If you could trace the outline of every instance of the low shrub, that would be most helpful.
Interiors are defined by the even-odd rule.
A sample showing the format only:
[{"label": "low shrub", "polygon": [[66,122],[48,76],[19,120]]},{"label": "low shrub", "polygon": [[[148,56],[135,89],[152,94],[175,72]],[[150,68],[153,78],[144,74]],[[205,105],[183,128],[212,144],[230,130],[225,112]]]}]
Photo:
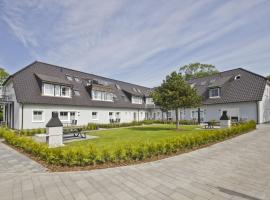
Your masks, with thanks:
[{"label": "low shrub", "polygon": [[50,164],[66,166],[80,166],[93,165],[105,163],[117,163],[142,160],[156,156],[171,154],[184,151],[223,140],[255,129],[257,124],[253,121],[242,123],[227,129],[211,130],[194,132],[189,135],[180,135],[169,139],[165,139],[157,141],[143,141],[132,144],[124,145],[117,145],[113,148],[109,149],[105,147],[101,147],[99,148],[93,145],[86,146],[69,146],[53,149],[44,144],[33,141],[30,137],[26,137],[22,135],[5,128],[0,128],[0,134],[5,140],[9,144],[21,149],[26,152],[43,160]]},{"label": "low shrub", "polygon": [[36,134],[41,134],[46,132],[46,129],[44,128],[38,128],[36,129],[30,129],[16,130],[16,133],[20,134],[18,135],[27,136],[32,136]]},{"label": "low shrub", "polygon": [[[134,126],[148,125],[155,124],[173,124],[177,123],[175,121],[159,120],[144,120],[142,121],[138,121],[140,122],[135,121],[128,123],[117,123],[103,124],[99,124],[89,123],[88,125],[84,126],[84,130],[96,130],[100,128],[104,128],[108,129],[113,128],[127,127]],[[178,122],[182,125],[196,125],[198,124],[197,121],[191,120],[181,120]]]}]

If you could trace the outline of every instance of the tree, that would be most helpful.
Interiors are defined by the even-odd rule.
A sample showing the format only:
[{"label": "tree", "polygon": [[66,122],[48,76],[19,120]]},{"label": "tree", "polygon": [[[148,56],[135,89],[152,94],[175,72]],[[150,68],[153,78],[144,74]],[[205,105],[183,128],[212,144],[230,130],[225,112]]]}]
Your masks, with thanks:
[{"label": "tree", "polygon": [[1,86],[8,77],[9,75],[9,73],[7,72],[6,71],[4,68],[0,68],[0,84]]},{"label": "tree", "polygon": [[179,72],[184,74],[185,80],[189,80],[195,78],[199,78],[204,77],[218,73],[220,72],[214,66],[210,64],[192,63],[191,64],[180,67],[180,68]]},{"label": "tree", "polygon": [[269,75],[265,78],[268,78],[266,79],[270,81],[270,75]]},{"label": "tree", "polygon": [[166,76],[166,78],[161,85],[154,90],[151,94],[151,98],[152,97],[155,104],[159,106],[163,109],[170,110],[175,110],[176,114],[176,128],[179,129],[179,109],[184,108],[194,107],[198,107],[201,103],[201,97],[197,95],[196,89],[191,87],[185,80],[183,75],[179,74],[176,72],[172,72],[170,75]]},{"label": "tree", "polygon": [[[8,77],[10,75],[4,70],[6,69],[0,68],[0,87]],[[0,121],[3,121],[3,106],[0,106]]]}]

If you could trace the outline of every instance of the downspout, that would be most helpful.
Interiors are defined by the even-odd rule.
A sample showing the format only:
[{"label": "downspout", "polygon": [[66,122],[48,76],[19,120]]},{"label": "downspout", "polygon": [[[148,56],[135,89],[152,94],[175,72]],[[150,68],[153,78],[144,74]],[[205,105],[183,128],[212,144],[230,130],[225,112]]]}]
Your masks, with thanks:
[{"label": "downspout", "polygon": [[24,104],[22,104],[22,113],[21,118],[22,116],[21,125],[21,130],[23,130],[23,123],[24,123],[23,119],[24,113],[23,114],[24,108]]},{"label": "downspout", "polygon": [[260,112],[259,105],[259,101],[256,102],[257,118],[257,124],[259,124],[260,118]]}]

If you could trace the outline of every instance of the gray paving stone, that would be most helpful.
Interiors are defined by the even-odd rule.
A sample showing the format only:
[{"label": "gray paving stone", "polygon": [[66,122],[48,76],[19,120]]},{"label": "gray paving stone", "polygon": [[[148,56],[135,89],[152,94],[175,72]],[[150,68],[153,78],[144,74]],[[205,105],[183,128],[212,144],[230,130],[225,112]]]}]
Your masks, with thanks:
[{"label": "gray paving stone", "polygon": [[259,126],[258,130],[212,146],[192,152],[153,162],[130,166],[108,169],[77,172],[49,173],[44,167],[0,142],[0,199],[14,200],[19,199],[25,199],[29,200],[34,199],[42,200],[55,199],[72,200],[77,199],[82,200],[86,199],[101,200],[125,200],[132,199],[140,200],[165,199],[190,200],[236,200],[240,199],[251,200],[270,200],[270,150],[269,146],[270,142],[270,125]]}]

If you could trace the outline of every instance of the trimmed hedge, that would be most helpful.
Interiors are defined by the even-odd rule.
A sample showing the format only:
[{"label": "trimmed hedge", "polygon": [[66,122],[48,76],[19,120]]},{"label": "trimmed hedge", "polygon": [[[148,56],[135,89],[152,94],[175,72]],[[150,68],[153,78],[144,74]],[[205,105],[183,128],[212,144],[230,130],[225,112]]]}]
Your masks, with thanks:
[{"label": "trimmed hedge", "polygon": [[167,155],[188,150],[205,145],[224,140],[233,136],[239,135],[255,129],[257,124],[253,121],[249,121],[238,125],[228,129],[224,129],[203,131],[199,131],[195,133],[191,133],[190,135],[180,135],[169,139],[157,141],[143,141],[133,144],[116,146],[113,148],[108,149],[107,147],[99,148],[93,145],[85,146],[69,146],[58,148],[50,148],[45,144],[36,142],[29,137],[21,136],[10,130],[5,128],[0,128],[0,136],[4,137],[7,143],[21,149],[26,152],[39,158],[40,159],[45,161],[50,164],[65,166],[81,166],[101,164],[109,162],[112,163],[117,163],[134,161],[138,161],[162,155]]},{"label": "trimmed hedge", "polygon": [[[100,128],[104,128],[108,129],[113,128],[127,127],[134,126],[148,125],[153,124],[174,124],[177,122],[173,121],[169,121],[163,120],[165,121],[159,120],[145,120],[141,121],[138,122],[136,121],[129,123],[121,123],[99,124],[89,123],[88,125],[83,127],[85,131],[86,130],[96,130]],[[191,120],[181,120],[178,122],[182,125],[195,125],[199,124],[195,121]]]}]

